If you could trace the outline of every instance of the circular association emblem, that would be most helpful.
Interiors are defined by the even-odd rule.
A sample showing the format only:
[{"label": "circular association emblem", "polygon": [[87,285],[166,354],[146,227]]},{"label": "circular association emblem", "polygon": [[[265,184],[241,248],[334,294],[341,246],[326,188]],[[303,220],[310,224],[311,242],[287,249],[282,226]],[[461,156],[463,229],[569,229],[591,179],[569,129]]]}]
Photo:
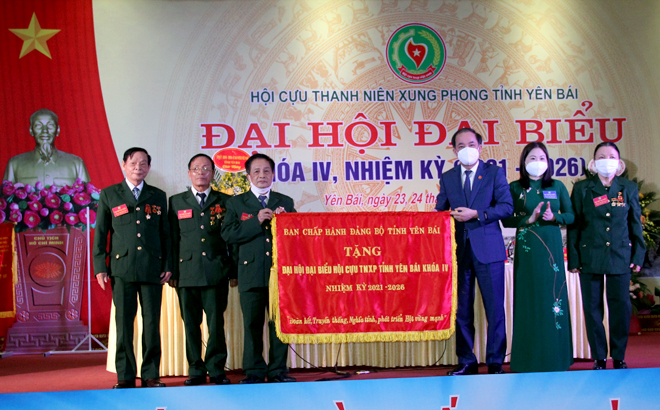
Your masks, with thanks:
[{"label": "circular association emblem", "polygon": [[446,61],[446,48],[442,37],[432,28],[423,24],[411,23],[400,27],[390,36],[387,45],[387,59],[390,70],[400,79],[411,84],[423,84],[431,81],[437,77],[443,69]]}]

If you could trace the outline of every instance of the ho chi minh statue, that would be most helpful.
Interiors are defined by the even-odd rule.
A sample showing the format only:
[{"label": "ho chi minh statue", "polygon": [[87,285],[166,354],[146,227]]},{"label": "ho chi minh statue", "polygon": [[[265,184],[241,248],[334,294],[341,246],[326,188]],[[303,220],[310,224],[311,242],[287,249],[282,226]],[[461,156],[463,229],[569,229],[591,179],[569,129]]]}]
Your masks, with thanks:
[{"label": "ho chi minh statue", "polygon": [[56,149],[54,145],[55,138],[59,135],[60,131],[57,114],[47,109],[41,109],[30,115],[30,134],[34,137],[36,145],[34,150],[14,156],[8,161],[3,178],[15,183],[34,185],[37,181],[41,181],[45,186],[54,184],[58,186],[73,185],[77,178],[89,183],[89,175],[83,160],[79,157]]}]

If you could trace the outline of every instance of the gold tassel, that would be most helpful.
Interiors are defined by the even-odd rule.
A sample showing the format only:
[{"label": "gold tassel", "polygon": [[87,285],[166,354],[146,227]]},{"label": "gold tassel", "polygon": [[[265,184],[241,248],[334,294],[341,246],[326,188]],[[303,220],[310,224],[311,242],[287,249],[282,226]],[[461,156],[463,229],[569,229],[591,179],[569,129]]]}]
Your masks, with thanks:
[{"label": "gold tassel", "polygon": [[16,308],[15,289],[18,282],[17,263],[16,238],[16,234],[12,224],[11,234],[12,264],[11,262],[12,270],[12,297],[13,309],[10,311],[4,311],[0,312],[0,318],[14,318],[16,315]]},{"label": "gold tassel", "polygon": [[[15,288],[18,281],[18,259],[16,243],[16,233],[14,229],[12,229],[12,284],[15,293]],[[13,318],[16,314],[16,300],[14,296],[13,301]]]},{"label": "gold tassel", "polygon": [[285,343],[313,344],[326,343],[346,343],[369,342],[391,342],[412,341],[417,342],[421,341],[444,340],[449,338],[454,332],[454,326],[452,321],[451,328],[437,331],[409,332],[385,332],[363,333],[338,333],[316,334],[283,334],[277,325],[277,335],[280,340]]},{"label": "gold tassel", "polygon": [[280,329],[279,306],[278,277],[278,267],[277,254],[278,239],[276,221],[278,215],[274,215],[271,221],[272,247],[272,257],[273,263],[270,271],[269,284],[269,320],[274,321],[279,336]]},{"label": "gold tassel", "polygon": [[455,223],[454,218],[450,217],[451,234],[452,256],[452,266],[453,270],[452,277],[452,305],[450,322],[449,335],[447,338],[451,336],[455,331],[455,325],[457,306],[457,274],[458,270],[457,259],[457,244],[455,238]]}]

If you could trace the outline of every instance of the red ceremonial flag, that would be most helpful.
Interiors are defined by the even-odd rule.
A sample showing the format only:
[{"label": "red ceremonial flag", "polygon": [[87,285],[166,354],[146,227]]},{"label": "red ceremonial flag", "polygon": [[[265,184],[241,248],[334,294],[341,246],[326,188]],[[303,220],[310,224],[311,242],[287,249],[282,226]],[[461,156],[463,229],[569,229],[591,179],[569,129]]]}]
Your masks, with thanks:
[{"label": "red ceremonial flag", "polygon": [[[15,155],[33,150],[35,146],[34,138],[29,134],[29,116],[37,110],[45,107],[57,114],[61,131],[54,144],[57,149],[81,157],[90,175],[90,182],[97,187],[102,188],[121,180],[122,176],[111,137],[103,101],[96,54],[92,5],[92,0],[69,1],[65,0],[11,0],[0,3],[0,89],[0,167],[3,173],[8,160]],[[92,286],[92,313],[93,333],[107,333],[108,328],[111,293],[102,291],[93,281]],[[86,295],[84,291],[82,318],[87,322]]]},{"label": "red ceremonial flag", "polygon": [[273,264],[270,286],[271,313],[274,317],[279,338],[286,343],[317,343],[440,340],[448,339],[454,332],[456,305],[456,277],[457,265],[455,253],[454,222],[448,212],[388,212],[382,213],[364,212],[360,213],[285,213],[277,215],[271,223],[274,234]]}]

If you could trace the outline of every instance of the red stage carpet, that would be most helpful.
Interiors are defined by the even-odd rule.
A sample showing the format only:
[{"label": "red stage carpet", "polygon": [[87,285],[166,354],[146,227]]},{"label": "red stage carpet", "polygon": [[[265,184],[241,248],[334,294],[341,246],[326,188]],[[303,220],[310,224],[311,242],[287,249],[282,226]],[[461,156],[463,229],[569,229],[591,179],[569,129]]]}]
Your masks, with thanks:
[{"label": "red stage carpet", "polygon": [[[115,373],[106,372],[106,353],[101,353],[56,355],[46,357],[39,355],[16,355],[0,359],[0,393],[38,392],[55,391],[109,389],[116,381]],[[660,333],[646,333],[640,336],[630,336],[626,360],[630,368],[643,368],[660,367]],[[444,376],[450,367],[433,367],[386,369],[362,368],[344,368],[338,369],[349,373],[352,380]],[[311,381],[326,380],[341,377],[331,372],[315,369],[293,369],[291,374],[300,381]],[[162,379],[169,386],[182,386],[186,377],[168,377]],[[590,370],[592,365],[591,361],[581,360],[572,365],[571,370]],[[238,371],[230,371],[227,375],[233,383],[238,383],[244,376]],[[480,373],[487,373],[486,366],[480,366]],[[356,371],[369,371],[357,375]],[[509,371],[508,366],[504,366],[505,371]],[[611,368],[611,360],[608,364]]]}]

